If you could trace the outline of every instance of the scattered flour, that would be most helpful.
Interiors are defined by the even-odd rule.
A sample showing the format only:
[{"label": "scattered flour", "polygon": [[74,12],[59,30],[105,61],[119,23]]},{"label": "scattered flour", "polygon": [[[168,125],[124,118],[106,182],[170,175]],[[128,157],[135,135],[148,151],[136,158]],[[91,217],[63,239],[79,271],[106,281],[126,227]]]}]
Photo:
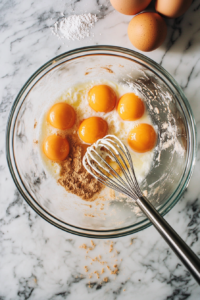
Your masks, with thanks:
[{"label": "scattered flour", "polygon": [[97,19],[96,15],[94,15],[90,13],[86,14],[78,15],[72,15],[66,18],[63,18],[55,23],[52,29],[52,31],[57,37],[64,38],[68,40],[80,40],[90,36],[90,29],[93,28],[98,19]]}]

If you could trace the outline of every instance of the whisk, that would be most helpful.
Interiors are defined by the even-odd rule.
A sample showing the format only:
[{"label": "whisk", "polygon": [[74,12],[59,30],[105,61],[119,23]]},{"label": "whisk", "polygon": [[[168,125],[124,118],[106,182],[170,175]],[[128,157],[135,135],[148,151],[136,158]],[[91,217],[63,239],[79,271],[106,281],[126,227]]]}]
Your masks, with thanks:
[{"label": "whisk", "polygon": [[100,182],[110,188],[126,195],[135,201],[135,202],[152,223],[171,248],[177,255],[199,284],[200,284],[200,260],[196,255],[156,210],[146,197],[144,197],[137,181],[130,152],[126,146],[114,135],[108,135],[94,143],[92,146],[88,147],[83,159],[83,164],[87,171]]}]

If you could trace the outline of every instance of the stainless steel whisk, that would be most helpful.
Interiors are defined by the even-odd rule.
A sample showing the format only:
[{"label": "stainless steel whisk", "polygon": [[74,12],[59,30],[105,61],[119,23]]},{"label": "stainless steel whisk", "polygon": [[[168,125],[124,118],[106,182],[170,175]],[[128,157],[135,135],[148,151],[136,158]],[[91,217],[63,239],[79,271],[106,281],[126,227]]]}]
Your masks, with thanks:
[{"label": "stainless steel whisk", "polygon": [[[142,193],[136,178],[132,160],[129,150],[115,135],[108,135],[107,136],[99,140],[94,144],[92,146],[88,147],[83,159],[83,164],[87,171],[100,182],[114,190],[121,192],[132,198],[152,223],[171,248],[177,255],[199,284],[200,284],[200,260],[196,255],[164,219]],[[112,162],[117,163],[118,170],[112,166]]]}]

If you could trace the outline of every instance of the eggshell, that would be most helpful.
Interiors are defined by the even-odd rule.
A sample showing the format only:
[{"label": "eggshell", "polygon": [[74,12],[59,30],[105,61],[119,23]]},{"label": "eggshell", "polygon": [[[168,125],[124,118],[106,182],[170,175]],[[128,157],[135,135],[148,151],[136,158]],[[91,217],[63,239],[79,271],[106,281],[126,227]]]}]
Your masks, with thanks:
[{"label": "eggshell", "polygon": [[154,50],[160,46],[164,41],[166,37],[167,32],[167,28],[166,24],[164,20],[159,14],[152,12],[145,12],[133,17],[133,18],[130,22],[128,28],[128,35],[131,42],[136,48],[142,51],[146,51],[146,52]]},{"label": "eggshell", "polygon": [[188,9],[192,2],[192,0],[156,0],[155,7],[156,11],[167,17],[171,18],[175,18],[180,16],[185,13],[186,10]]},{"label": "eggshell", "polygon": [[119,12],[126,15],[133,15],[138,13],[145,9],[149,4],[150,4],[151,0],[110,0],[111,3],[114,8]]}]

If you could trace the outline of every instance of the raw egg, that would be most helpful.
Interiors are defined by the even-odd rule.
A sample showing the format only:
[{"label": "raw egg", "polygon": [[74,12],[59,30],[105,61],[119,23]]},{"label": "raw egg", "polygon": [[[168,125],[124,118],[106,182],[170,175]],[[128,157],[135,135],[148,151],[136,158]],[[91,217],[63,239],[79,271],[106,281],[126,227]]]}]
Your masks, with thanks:
[{"label": "raw egg", "polygon": [[145,107],[143,102],[138,96],[133,93],[125,93],[120,99],[117,108],[118,113],[120,117],[124,120],[130,121],[134,121],[140,118],[141,118],[144,113]]},{"label": "raw egg", "polygon": [[46,156],[51,160],[56,161],[60,161],[64,160],[68,156],[70,147],[69,148],[69,143],[67,139],[56,135],[51,135],[46,138],[43,143],[43,151]]},{"label": "raw egg", "polygon": [[109,112],[113,110],[116,104],[116,95],[113,89],[107,85],[96,85],[89,90],[88,94],[88,98],[89,106],[94,110],[97,112]]},{"label": "raw egg", "polygon": [[88,144],[91,144],[95,142],[99,139],[104,137],[107,133],[108,129],[108,125],[106,121],[103,119],[99,117],[91,117],[89,118],[84,120],[81,124],[78,131],[80,139],[84,142]]},{"label": "raw egg", "polygon": [[167,17],[172,18],[176,18],[180,16],[185,13],[186,10],[188,9],[192,2],[192,0],[157,0],[155,4],[155,7],[156,11]]},{"label": "raw egg", "polygon": [[156,133],[154,129],[151,125],[144,123],[142,123],[137,126],[130,131],[128,137],[128,143],[131,148],[136,152],[143,153],[152,150],[155,146],[157,138],[157,137]]},{"label": "raw egg", "polygon": [[65,130],[70,128],[74,125],[76,117],[75,111],[74,110],[72,106],[66,103],[62,102],[63,103],[57,103],[52,106],[49,111],[47,115],[47,120],[53,127],[61,130]]},{"label": "raw egg", "polygon": [[111,3],[114,8],[119,12],[126,15],[133,15],[138,13],[143,10],[148,6],[151,1],[152,0],[110,0]]},{"label": "raw egg", "polygon": [[131,42],[136,48],[142,51],[146,51],[146,52],[154,50],[160,46],[164,41],[166,37],[167,32],[167,28],[166,24],[164,20],[159,14],[151,12],[146,12],[138,15],[133,18],[130,22],[128,28],[128,35]]}]

